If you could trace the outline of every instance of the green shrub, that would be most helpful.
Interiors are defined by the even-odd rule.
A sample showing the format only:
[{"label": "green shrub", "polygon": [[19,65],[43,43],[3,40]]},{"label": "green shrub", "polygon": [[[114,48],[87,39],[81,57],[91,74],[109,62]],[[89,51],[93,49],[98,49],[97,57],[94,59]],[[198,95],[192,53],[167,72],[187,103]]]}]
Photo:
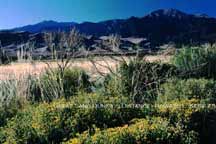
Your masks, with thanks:
[{"label": "green shrub", "polygon": [[15,116],[17,113],[19,109],[20,108],[15,105],[11,105],[6,107],[1,107],[0,110],[0,127],[5,125],[7,123],[7,119],[8,120]]},{"label": "green shrub", "polygon": [[142,60],[134,60],[127,63],[129,64],[125,63],[121,64],[118,70],[116,75],[114,75],[108,76],[105,82],[105,86],[106,92],[108,92],[112,95],[121,95],[129,97],[131,101],[135,102],[136,103],[142,103],[146,102],[148,103],[152,103],[156,100],[158,87],[160,86],[160,84],[166,81],[166,79],[176,74],[177,72],[174,66],[168,64],[156,63],[158,62],[152,63]]},{"label": "green shrub", "polygon": [[158,101],[164,102],[172,100],[191,99],[193,98],[203,100],[207,100],[210,102],[215,102],[216,98],[216,83],[214,80],[200,79],[189,79],[185,80],[173,79],[166,83],[161,86],[161,91],[159,92]]},{"label": "green shrub", "polygon": [[216,79],[216,45],[211,46],[209,45],[204,45],[206,46],[198,47],[187,47],[183,48],[177,52],[175,56],[173,57],[172,62],[181,72],[181,77],[187,77],[185,78],[193,77],[198,78],[203,77],[208,78],[212,78]]},{"label": "green shrub", "polygon": [[91,90],[91,82],[89,81],[89,77],[84,71],[76,69],[65,69],[63,72],[57,69],[55,70],[49,70],[38,79],[33,80],[30,86],[30,92],[31,94],[30,99],[33,101],[47,101],[49,102],[55,99],[63,97],[67,99],[71,97],[71,96],[75,96],[82,92],[90,92]]},{"label": "green shrub", "polygon": [[104,95],[105,96],[117,96],[121,97],[122,96],[121,89],[122,89],[121,86],[121,81],[120,83],[119,78],[115,75],[111,74],[107,74],[104,78],[101,83],[103,83],[100,85],[102,85],[99,89],[99,91],[102,87],[102,91],[100,93]]}]

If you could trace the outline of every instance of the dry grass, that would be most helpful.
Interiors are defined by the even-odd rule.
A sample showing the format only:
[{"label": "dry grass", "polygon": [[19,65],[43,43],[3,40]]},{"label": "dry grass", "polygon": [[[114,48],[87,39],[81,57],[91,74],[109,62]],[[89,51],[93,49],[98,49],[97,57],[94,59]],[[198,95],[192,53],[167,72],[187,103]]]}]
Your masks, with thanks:
[{"label": "dry grass", "polygon": [[[45,62],[35,62],[33,63],[27,62],[25,63],[13,63],[9,65],[6,65],[0,66],[0,80],[3,80],[11,78],[22,78],[29,75],[35,75],[37,76],[44,72],[48,66]],[[93,77],[97,75],[98,74],[98,70],[102,73],[108,73],[109,71],[110,70],[106,67],[108,66],[112,69],[115,69],[119,62],[108,57],[95,57],[94,60],[96,67],[93,64],[89,59],[76,59],[71,62],[71,67],[74,68],[79,68],[83,69],[87,72]],[[170,56],[158,55],[156,56],[147,56],[146,59],[151,62],[154,61],[159,61],[168,62],[170,58]],[[55,62],[48,62],[51,67],[55,68],[57,67],[57,63]],[[132,57],[125,57],[124,59],[127,61]],[[120,57],[115,57],[116,59],[120,59]]]}]

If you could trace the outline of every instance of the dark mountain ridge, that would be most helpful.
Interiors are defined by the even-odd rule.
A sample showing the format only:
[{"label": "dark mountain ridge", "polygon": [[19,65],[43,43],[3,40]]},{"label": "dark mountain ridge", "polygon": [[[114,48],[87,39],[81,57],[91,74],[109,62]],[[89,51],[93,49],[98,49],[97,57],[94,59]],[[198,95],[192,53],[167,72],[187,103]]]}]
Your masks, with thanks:
[{"label": "dark mountain ridge", "polygon": [[149,14],[141,18],[136,17],[132,17],[128,19],[122,20],[112,20],[96,23],[85,23],[74,25],[81,32],[90,35],[102,36],[111,34],[116,33],[124,37],[144,37],[149,39],[153,42],[160,44],[161,43],[167,43],[171,41],[178,43],[187,43],[196,42],[194,43],[210,42],[215,40],[214,34],[216,34],[216,18],[211,18],[206,15],[194,15],[185,13],[178,10],[172,9],[160,9]]},{"label": "dark mountain ridge", "polygon": [[36,33],[46,31],[50,31],[65,30],[68,28],[72,27],[76,24],[78,23],[72,22],[58,22],[50,20],[49,21],[45,21],[38,23],[34,25],[29,25],[18,28],[11,29],[14,31],[26,31],[32,33]]},{"label": "dark mountain ridge", "polygon": [[[71,23],[61,23],[53,21],[45,21],[39,24],[26,26],[19,28],[11,29],[16,32],[22,31],[26,31],[30,33],[40,33],[44,31],[56,31],[61,30],[68,31],[74,27],[84,34],[89,35],[93,35],[97,37],[113,34],[115,33],[120,35],[123,37],[141,37],[146,38],[155,45],[160,45],[166,43],[172,42],[181,44],[196,43],[215,42],[216,38],[216,19],[208,16],[204,14],[194,15],[185,13],[175,9],[159,9],[141,18],[137,17],[131,17],[127,19],[122,19],[104,21],[96,23],[90,22],[86,22],[79,24],[73,22]],[[1,41],[1,35],[0,38]]]}]

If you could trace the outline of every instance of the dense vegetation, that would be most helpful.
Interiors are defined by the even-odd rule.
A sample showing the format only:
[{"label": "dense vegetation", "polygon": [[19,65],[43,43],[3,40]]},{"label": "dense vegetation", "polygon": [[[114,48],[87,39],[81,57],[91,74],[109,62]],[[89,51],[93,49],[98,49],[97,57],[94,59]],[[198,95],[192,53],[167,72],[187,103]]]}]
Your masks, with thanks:
[{"label": "dense vegetation", "polygon": [[215,45],[195,48],[184,48],[178,51],[169,64],[158,62],[151,63],[140,58],[136,58],[128,62],[121,63],[116,71],[93,81],[89,79],[88,74],[81,70],[65,68],[51,69],[39,77],[36,78],[31,76],[24,80],[8,80],[0,82],[0,143],[16,143],[20,144],[25,143],[56,143],[89,144],[93,143],[100,144],[141,144],[139,143],[147,144],[158,143],[162,144],[173,143],[177,144],[214,143],[216,134],[216,74],[215,72],[216,64],[214,60],[216,58]]}]

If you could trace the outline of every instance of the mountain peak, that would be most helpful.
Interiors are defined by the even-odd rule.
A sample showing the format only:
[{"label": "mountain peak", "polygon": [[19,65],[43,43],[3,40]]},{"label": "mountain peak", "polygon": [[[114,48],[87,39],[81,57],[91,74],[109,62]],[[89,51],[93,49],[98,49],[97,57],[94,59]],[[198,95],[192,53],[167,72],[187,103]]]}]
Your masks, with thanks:
[{"label": "mountain peak", "polygon": [[38,24],[45,23],[58,23],[58,22],[51,20],[45,20],[41,22]]},{"label": "mountain peak", "polygon": [[159,16],[174,17],[181,18],[187,16],[187,14],[181,11],[176,9],[171,8],[169,9],[161,9],[154,11],[148,15],[146,16],[153,17],[161,17]]}]

